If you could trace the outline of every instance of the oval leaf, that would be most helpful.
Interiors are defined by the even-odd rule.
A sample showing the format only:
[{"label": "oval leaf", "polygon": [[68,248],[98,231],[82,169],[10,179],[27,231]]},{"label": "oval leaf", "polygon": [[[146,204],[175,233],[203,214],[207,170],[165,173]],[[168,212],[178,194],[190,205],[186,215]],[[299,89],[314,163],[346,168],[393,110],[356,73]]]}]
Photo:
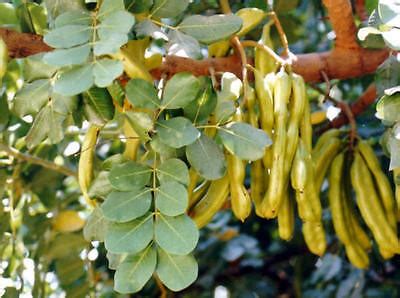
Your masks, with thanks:
[{"label": "oval leaf", "polygon": [[195,99],[200,90],[200,84],[198,79],[190,73],[183,72],[175,75],[168,81],[165,87],[164,93],[162,101],[162,107],[166,109],[175,109],[184,107]]},{"label": "oval leaf", "polygon": [[158,244],[165,250],[170,253],[180,255],[185,255],[191,252],[196,246],[198,241],[199,235],[197,227],[193,221],[186,215],[182,215],[175,217],[166,216],[161,214],[156,218],[155,229],[155,239]]},{"label": "oval leaf", "polygon": [[105,124],[109,121],[113,119],[115,110],[113,103],[112,98],[106,89],[96,87],[92,87],[87,91],[83,93],[84,110],[87,120],[97,125],[101,126]]},{"label": "oval leaf", "polygon": [[153,218],[152,214],[147,214],[140,218],[127,223],[110,223],[106,234],[105,241],[105,246],[108,251],[118,254],[123,253],[129,253],[134,254],[144,249],[150,242],[153,238]]},{"label": "oval leaf", "polygon": [[148,167],[137,163],[132,161],[131,161],[115,166],[110,170],[109,179],[112,186],[118,190],[123,191],[128,191],[142,188],[149,183],[150,178],[152,170]]},{"label": "oval leaf", "polygon": [[151,190],[147,188],[139,190],[139,189],[131,191],[125,192],[121,192],[115,191],[110,193],[105,202],[101,206],[104,216],[109,220],[117,222],[126,222],[137,218],[144,215],[150,208],[152,200]]},{"label": "oval leaf", "polygon": [[156,271],[159,278],[170,290],[174,291],[178,291],[182,290],[187,287],[191,284],[197,279],[198,273],[198,266],[196,261],[193,256],[189,255],[184,256],[180,256],[172,255],[163,250],[159,249],[158,252],[158,262]]},{"label": "oval leaf", "polygon": [[254,161],[259,159],[264,156],[265,148],[271,145],[272,141],[264,131],[256,128],[246,123],[233,122],[226,126],[220,128],[218,134],[226,148],[228,150],[235,155],[242,159]]},{"label": "oval leaf", "polygon": [[220,178],[224,176],[226,172],[226,163],[224,155],[221,149],[215,142],[207,136],[203,134],[201,137],[192,144],[186,147],[186,155],[189,162],[200,175],[204,178],[208,180],[215,180]]},{"label": "oval leaf", "polygon": [[199,41],[203,43],[208,44],[224,39],[228,38],[240,30],[242,26],[242,20],[240,17],[232,15],[217,15],[209,16],[197,15],[193,15],[184,19],[178,26],[178,30],[190,35]]},{"label": "oval leaf", "polygon": [[156,268],[157,260],[157,255],[155,249],[149,245],[145,250],[138,254],[134,256],[128,256],[118,267],[114,277],[115,283],[114,288],[117,292],[125,294],[134,293],[140,291],[151,277]]},{"label": "oval leaf", "polygon": [[154,4],[151,11],[151,15],[158,18],[173,18],[184,12],[189,4],[189,0],[154,0]]},{"label": "oval leaf", "polygon": [[157,190],[156,195],[156,205],[158,210],[162,213],[168,216],[176,216],[184,213],[188,205],[188,194],[186,188],[180,184],[176,182],[170,182],[161,185]]},{"label": "oval leaf", "polygon": [[44,41],[50,46],[56,48],[67,48],[75,46],[80,45],[89,41],[91,34],[91,27],[82,25],[68,25],[52,30],[44,36]]},{"label": "oval leaf", "polygon": [[162,142],[171,147],[176,148],[180,148],[187,145],[193,143],[196,139],[200,137],[200,133],[193,125],[189,120],[183,117],[177,117],[167,120],[162,120],[157,122],[156,129],[160,137]]},{"label": "oval leaf", "polygon": [[189,182],[189,172],[187,167],[185,163],[182,161],[178,159],[168,159],[160,165],[157,169],[157,175],[159,179],[161,184],[167,183],[170,182],[178,182],[188,186]]},{"label": "oval leaf", "polygon": [[56,81],[54,85],[54,90],[58,93],[68,96],[76,95],[85,91],[89,89],[93,85],[94,81],[92,73],[93,71],[93,67],[90,63],[85,65],[79,66],[67,70],[61,73],[59,77]]},{"label": "oval leaf", "polygon": [[126,86],[126,94],[129,101],[136,107],[141,108],[145,108],[154,109],[160,107],[160,101],[157,95],[157,92],[153,84],[145,80],[139,78],[130,80]]}]

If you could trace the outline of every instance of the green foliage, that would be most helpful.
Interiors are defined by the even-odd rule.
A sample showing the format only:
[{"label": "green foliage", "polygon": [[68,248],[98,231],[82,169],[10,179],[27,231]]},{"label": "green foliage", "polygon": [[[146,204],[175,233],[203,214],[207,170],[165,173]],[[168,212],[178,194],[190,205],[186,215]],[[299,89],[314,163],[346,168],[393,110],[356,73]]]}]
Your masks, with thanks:
[{"label": "green foliage", "polygon": [[[272,136],[246,123],[233,120],[237,111],[249,109],[243,98],[243,82],[233,74],[210,70],[211,76],[198,77],[188,72],[174,74],[162,73],[160,81],[152,81],[152,71],[159,66],[157,53],[200,59],[206,58],[206,47],[214,42],[227,41],[238,32],[244,33],[243,39],[259,40],[261,27],[269,20],[264,11],[270,9],[265,1],[230,1],[233,11],[257,7],[258,18],[250,29],[242,30],[244,21],[236,15],[220,15],[218,1],[132,0],[45,0],[41,1],[8,1],[0,4],[0,27],[43,35],[46,43],[55,49],[46,53],[9,61],[0,85],[0,244],[1,276],[16,282],[16,286],[4,289],[4,297],[18,297],[29,293],[34,297],[62,296],[73,297],[125,297],[116,293],[154,297],[160,295],[156,284],[160,282],[172,291],[183,291],[182,297],[210,297],[217,286],[227,287],[232,297],[273,297],[281,295],[312,297],[396,297],[398,257],[384,263],[373,250],[373,268],[368,271],[357,270],[345,261],[342,247],[333,236],[328,237],[330,253],[317,259],[306,253],[298,221],[293,242],[284,243],[278,239],[276,223],[251,217],[240,227],[229,211],[221,210],[201,233],[194,222],[191,206],[204,197],[210,183],[227,175],[226,152],[248,162],[259,161],[272,143]],[[273,8],[277,13],[287,34],[294,52],[310,52],[328,48],[324,21],[316,3],[293,1],[273,1]],[[382,143],[391,155],[389,169],[400,168],[399,114],[399,83],[400,63],[398,57],[390,56],[375,72],[379,98],[375,113],[387,128]],[[399,2],[380,0],[368,26],[360,30],[359,38],[366,47],[399,49]],[[94,152],[93,167],[88,166],[78,175],[90,175],[89,199],[97,205],[89,208],[80,195],[78,180],[41,167],[49,162],[57,169],[77,170],[79,156],[87,150]],[[59,215],[67,209],[85,218],[84,230],[67,232],[57,231],[54,227]],[[346,94],[345,100],[354,99],[372,78],[367,78],[332,83]],[[361,121],[360,136],[379,137],[384,129],[370,112]],[[78,148],[89,124],[100,128],[97,143],[89,148]],[[25,276],[31,261],[34,283],[26,280],[23,288],[17,286]],[[324,210],[324,227],[332,233],[330,213]],[[25,154],[22,158],[8,153],[2,149],[12,147]],[[48,272],[53,272],[61,288],[50,285]],[[312,100],[312,109],[326,109],[325,104]],[[261,111],[257,105],[254,111],[258,117]],[[193,194],[204,190],[199,199]],[[66,222],[67,227],[73,227],[75,222]],[[244,185],[250,189],[249,178]],[[245,49],[251,57],[254,51]]]}]

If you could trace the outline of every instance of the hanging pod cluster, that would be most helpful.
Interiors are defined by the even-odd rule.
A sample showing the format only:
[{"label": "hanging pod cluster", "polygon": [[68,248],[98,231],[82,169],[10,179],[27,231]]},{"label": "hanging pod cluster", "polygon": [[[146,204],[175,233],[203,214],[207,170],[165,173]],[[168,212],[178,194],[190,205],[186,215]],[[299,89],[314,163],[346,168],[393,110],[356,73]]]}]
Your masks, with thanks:
[{"label": "hanging pod cluster", "polygon": [[[334,229],[339,240],[344,244],[347,257],[352,264],[359,268],[365,268],[369,266],[368,252],[371,248],[371,242],[358,219],[357,208],[365,224],[369,229],[378,246],[381,256],[385,259],[389,259],[400,252],[399,241],[397,235],[397,216],[398,209],[390,183],[387,177],[383,172],[379,162],[370,144],[363,140],[359,140],[354,152],[343,150],[343,142],[339,139],[341,131],[333,129],[323,134],[319,140],[313,153],[313,157],[323,159],[324,166],[319,169],[319,173],[322,178],[328,175],[329,186],[328,191],[329,206],[331,211]],[[351,195],[354,190],[356,200],[353,200]]]}]

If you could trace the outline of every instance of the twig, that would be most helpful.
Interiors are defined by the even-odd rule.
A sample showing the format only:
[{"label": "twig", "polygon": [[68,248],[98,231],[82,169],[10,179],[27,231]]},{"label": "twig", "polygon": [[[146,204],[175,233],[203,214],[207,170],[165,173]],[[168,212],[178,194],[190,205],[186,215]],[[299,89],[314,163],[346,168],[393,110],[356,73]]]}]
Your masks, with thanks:
[{"label": "twig", "polygon": [[243,102],[244,104],[247,100],[248,92],[247,85],[248,87],[248,82],[247,57],[244,48],[241,43],[238,37],[236,36],[231,39],[231,42],[235,47],[241,59],[242,65],[242,73],[243,87],[244,85],[243,92]]},{"label": "twig", "polygon": [[77,173],[64,166],[58,165],[50,161],[45,160],[31,155],[19,152],[17,149],[8,146],[4,144],[0,143],[0,151],[3,151],[16,158],[24,161],[30,163],[42,166],[43,167],[60,173],[64,175],[69,176],[77,177]]},{"label": "twig", "polygon": [[220,3],[221,11],[225,14],[230,14],[232,13],[229,2],[228,0],[220,0],[219,3]]},{"label": "twig", "polygon": [[271,16],[277,29],[282,45],[283,49],[283,56],[289,58],[290,58],[290,51],[288,42],[287,37],[279,20],[279,19],[274,11],[272,11],[267,14],[270,16]]},{"label": "twig", "polygon": [[168,293],[167,289],[166,289],[157,275],[153,275],[153,276],[160,291],[160,298],[166,298],[168,297]]}]

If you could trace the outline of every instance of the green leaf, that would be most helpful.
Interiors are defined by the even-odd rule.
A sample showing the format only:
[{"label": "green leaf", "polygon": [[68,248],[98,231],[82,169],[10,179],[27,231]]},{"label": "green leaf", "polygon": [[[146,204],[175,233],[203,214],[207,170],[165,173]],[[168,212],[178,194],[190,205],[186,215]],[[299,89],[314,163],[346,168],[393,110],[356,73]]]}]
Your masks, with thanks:
[{"label": "green leaf", "polygon": [[114,101],[115,102],[121,106],[123,106],[123,103],[125,98],[125,94],[123,89],[121,85],[118,81],[114,81],[111,85],[107,87],[107,90],[111,96]]},{"label": "green leaf", "polygon": [[45,56],[41,53],[42,54],[38,54],[30,56],[24,59],[23,60],[23,75],[25,82],[32,82],[39,79],[47,79],[52,77],[57,70],[57,67],[53,66],[51,66],[43,62],[43,56]]},{"label": "green leaf", "polygon": [[32,3],[23,3],[17,7],[16,11],[19,19],[22,31],[25,32],[34,33],[42,35],[47,28],[47,19],[46,12],[43,6],[38,5],[40,4],[30,2]]},{"label": "green leaf", "polygon": [[157,255],[155,249],[149,245],[145,250],[138,254],[134,256],[129,256],[119,265],[114,277],[115,282],[114,289],[118,292],[124,294],[135,293],[141,290],[151,277],[154,272],[156,268],[157,260]]},{"label": "green leaf", "polygon": [[37,115],[26,137],[26,141],[28,148],[32,148],[36,146],[42,142],[47,136],[53,144],[59,143],[64,137],[62,124],[65,119],[65,115],[60,114],[55,112],[51,104],[44,107]]},{"label": "green leaf", "polygon": [[175,291],[180,291],[187,287],[191,284],[197,279],[198,273],[198,266],[196,261],[193,256],[189,255],[183,256],[172,255],[161,249],[158,249],[158,262],[156,270],[157,274],[160,279],[170,290]]},{"label": "green leaf", "polygon": [[108,228],[105,239],[105,246],[107,250],[113,253],[129,253],[134,254],[144,249],[150,242],[153,238],[153,214],[147,214],[140,218],[127,223],[111,223]]},{"label": "green leaf", "polygon": [[122,191],[128,191],[142,188],[149,183],[150,178],[152,171],[149,167],[132,161],[127,162],[119,165],[114,166],[111,170],[109,175],[109,179],[112,186],[116,189]]},{"label": "green leaf", "polygon": [[378,102],[376,107],[377,113],[376,112],[376,117],[382,120],[384,120],[388,122],[395,122],[400,121],[400,93],[395,93],[394,95],[390,96],[384,95]]},{"label": "green leaf", "polygon": [[153,121],[149,114],[144,112],[127,111],[125,114],[131,126],[143,141],[147,141],[151,139],[149,135],[149,132],[153,130]]},{"label": "green leaf", "polygon": [[163,143],[160,138],[159,135],[154,135],[151,140],[150,143],[151,148],[160,155],[161,159],[164,160],[171,158],[177,157],[177,150]]},{"label": "green leaf", "polygon": [[85,65],[73,67],[73,68],[66,70],[60,74],[58,79],[55,82],[54,86],[54,90],[58,93],[68,96],[76,95],[88,90],[89,88],[93,86],[94,81],[92,73],[93,72],[93,68],[92,64],[85,64]]},{"label": "green leaf", "polygon": [[89,13],[85,11],[81,10],[76,10],[74,11],[69,11],[62,14],[58,16],[55,20],[55,27],[58,27],[57,28],[69,25],[77,25],[90,26],[92,19]]},{"label": "green leaf", "polygon": [[85,10],[84,2],[80,0],[56,0],[58,1],[50,0],[44,0],[43,3],[45,3],[48,13],[53,19],[60,15],[69,11],[80,11]]},{"label": "green leaf", "polygon": [[[389,169],[390,171],[397,168],[400,168],[400,139],[397,137],[396,139],[396,135],[398,135],[400,128],[398,125],[395,125],[390,133],[387,146],[388,146],[390,153],[390,160]],[[398,176],[396,176],[395,183],[396,187],[399,187],[400,183],[400,181],[397,181]]]},{"label": "green leaf", "polygon": [[255,128],[247,123],[232,122],[224,127],[220,127],[218,134],[226,148],[228,150],[233,154],[242,159],[254,161],[259,159],[263,157],[266,147],[270,146],[272,143],[271,139],[268,136],[263,130]]},{"label": "green leaf", "polygon": [[217,15],[209,16],[197,15],[193,15],[185,18],[178,26],[178,30],[190,35],[199,41],[203,43],[208,44],[224,39],[228,38],[240,30],[242,26],[242,18],[232,15]]},{"label": "green leaf", "polygon": [[89,41],[91,34],[91,28],[87,26],[81,25],[68,25],[49,31],[44,37],[44,41],[50,46],[57,48],[67,48],[83,44]]},{"label": "green leaf", "polygon": [[131,12],[136,14],[148,11],[152,6],[153,4],[153,0],[124,0],[125,5],[126,9],[127,10]]},{"label": "green leaf", "polygon": [[184,185],[189,185],[189,173],[188,169],[186,165],[183,161],[179,159],[171,158],[162,163],[156,170],[158,179],[159,179],[161,184],[172,182],[178,182]]},{"label": "green leaf", "polygon": [[106,233],[109,223],[109,221],[105,218],[103,213],[100,207],[95,207],[95,208],[92,212],[87,220],[83,230],[83,234],[84,238],[88,241],[99,241],[103,242],[105,238]]},{"label": "green leaf", "polygon": [[18,116],[22,117],[28,114],[35,114],[39,112],[42,107],[46,104],[49,99],[50,95],[50,81],[47,79],[40,79],[42,80],[37,80],[31,83],[26,83],[20,91],[16,95],[14,101],[14,110]]},{"label": "green leaf", "polygon": [[43,58],[45,63],[56,66],[64,66],[82,64],[87,61],[91,50],[90,45],[86,44],[84,45],[68,49],[59,49],[45,54]]},{"label": "green leaf", "polygon": [[147,188],[124,192],[115,191],[110,193],[105,201],[101,206],[101,208],[106,219],[117,222],[127,222],[142,216],[149,211],[152,201],[151,189]]},{"label": "green leaf", "polygon": [[127,43],[128,41],[128,35],[124,34],[115,33],[107,39],[103,39],[99,40],[94,43],[94,48],[93,50],[95,55],[98,56],[117,53],[121,46]]},{"label": "green leaf", "polygon": [[115,79],[120,76],[123,72],[123,65],[121,61],[107,58],[100,59],[95,61],[93,69],[94,81],[97,87],[106,87],[112,84]]},{"label": "green leaf", "polygon": [[135,22],[133,15],[125,11],[116,11],[105,18],[102,22],[98,28],[98,34],[100,39],[109,39],[113,34],[118,33],[125,34],[129,33],[130,29],[131,29]]},{"label": "green leaf", "polygon": [[185,255],[193,251],[197,244],[199,236],[199,233],[196,225],[191,218],[186,215],[182,215],[174,217],[167,216],[162,214],[159,214],[156,219],[155,226],[155,240],[161,248],[172,254],[181,255]]},{"label": "green leaf", "polygon": [[202,134],[202,136],[192,144],[186,147],[186,155],[189,162],[193,167],[199,174],[201,176],[207,180],[215,180],[221,178],[225,175],[226,171],[226,163],[224,155],[221,149],[215,142],[206,135]]},{"label": "green leaf", "polygon": [[95,179],[92,181],[88,194],[90,198],[98,198],[105,199],[107,196],[113,189],[108,179],[109,172],[107,171],[100,171]]},{"label": "green leaf", "polygon": [[168,34],[168,40],[167,51],[168,55],[173,55],[177,56],[193,58],[194,59],[198,59],[202,57],[199,43],[196,39],[188,35],[175,30],[171,30]]},{"label": "green leaf", "polygon": [[376,85],[378,96],[384,95],[386,89],[388,89],[400,85],[400,61],[394,56],[390,56],[379,66],[376,72]]},{"label": "green leaf", "polygon": [[399,49],[400,51],[400,37],[399,39],[400,33],[400,28],[395,28],[395,27],[387,31],[382,32],[382,36],[385,42],[390,48],[398,51]]},{"label": "green leaf", "polygon": [[363,27],[365,28],[361,28],[358,32],[357,35],[361,42],[361,46],[369,48],[374,49],[381,49],[385,47],[385,43],[381,33],[382,32],[373,27]]},{"label": "green leaf", "polygon": [[240,37],[244,36],[249,32],[251,31],[261,23],[267,15],[265,11],[261,9],[259,9],[252,7],[247,7],[239,10],[234,14],[242,18],[242,20],[243,24],[241,30],[236,34]]},{"label": "green leaf", "polygon": [[128,99],[135,107],[139,108],[143,108],[154,109],[159,108],[160,105],[160,101],[157,95],[157,91],[152,83],[142,79],[137,78],[129,81],[126,86],[126,95]]},{"label": "green leaf", "polygon": [[[5,129],[6,129],[8,122],[9,122],[10,114],[7,98],[6,94],[5,93],[2,95],[0,95],[0,112],[1,110],[0,117],[0,132],[1,132]],[[1,194],[1,186],[0,188],[0,196]]]},{"label": "green leaf", "polygon": [[400,1],[396,0],[380,0],[379,3],[378,7],[378,11],[381,21],[386,24],[384,25],[395,27],[400,27]]},{"label": "green leaf", "polygon": [[72,283],[82,277],[85,272],[85,266],[84,261],[77,256],[73,256],[73,257],[64,258],[56,261],[55,265],[56,269],[57,276],[60,281],[62,285],[68,285]]},{"label": "green leaf", "polygon": [[184,107],[184,113],[185,117],[189,118],[193,123],[200,123],[207,120],[211,113],[215,110],[217,102],[217,98],[212,85],[211,79],[203,77],[203,81],[202,88],[196,99],[188,104],[188,105]]},{"label": "green leaf", "polygon": [[217,123],[224,123],[226,122],[235,114],[236,110],[235,102],[230,100],[221,100],[223,101],[218,101],[215,111],[215,118]]},{"label": "green leaf", "polygon": [[121,11],[125,10],[124,1],[122,0],[104,0],[101,5],[98,15],[99,19],[103,21],[105,19],[110,15],[114,13],[114,12]]},{"label": "green leaf", "polygon": [[19,31],[20,29],[19,21],[18,20],[15,9],[13,5],[9,3],[0,3],[0,26],[6,26],[11,29],[13,29]]},{"label": "green leaf", "polygon": [[175,75],[168,81],[165,87],[162,102],[162,106],[167,109],[176,109],[184,107],[195,99],[197,95],[200,90],[200,84],[198,79],[190,73],[183,72]]},{"label": "green leaf", "polygon": [[157,189],[156,196],[156,205],[158,210],[162,213],[168,216],[175,216],[183,214],[185,212],[188,205],[188,194],[186,188],[180,184],[176,182],[170,182],[163,184]]},{"label": "green leaf", "polygon": [[107,261],[108,259],[108,268],[112,270],[117,270],[119,266],[119,265],[130,255],[126,253],[122,254],[116,254],[109,252],[107,252],[106,255]]},{"label": "green leaf", "polygon": [[150,13],[152,17],[161,18],[173,18],[179,15],[185,11],[189,4],[189,0],[154,0],[154,5]]},{"label": "green leaf", "polygon": [[157,122],[156,129],[160,137],[162,142],[171,147],[176,148],[180,148],[190,144],[200,137],[200,133],[187,118],[181,117],[177,117],[167,120],[161,120]]},{"label": "green leaf", "polygon": [[83,93],[84,110],[86,117],[90,122],[101,126],[105,124],[109,121],[113,119],[115,110],[111,97],[107,90],[103,88],[93,87],[87,91]]},{"label": "green leaf", "polygon": [[45,256],[50,260],[64,258],[78,253],[82,251],[89,243],[79,234],[68,233],[66,234],[58,234],[46,249]]}]

